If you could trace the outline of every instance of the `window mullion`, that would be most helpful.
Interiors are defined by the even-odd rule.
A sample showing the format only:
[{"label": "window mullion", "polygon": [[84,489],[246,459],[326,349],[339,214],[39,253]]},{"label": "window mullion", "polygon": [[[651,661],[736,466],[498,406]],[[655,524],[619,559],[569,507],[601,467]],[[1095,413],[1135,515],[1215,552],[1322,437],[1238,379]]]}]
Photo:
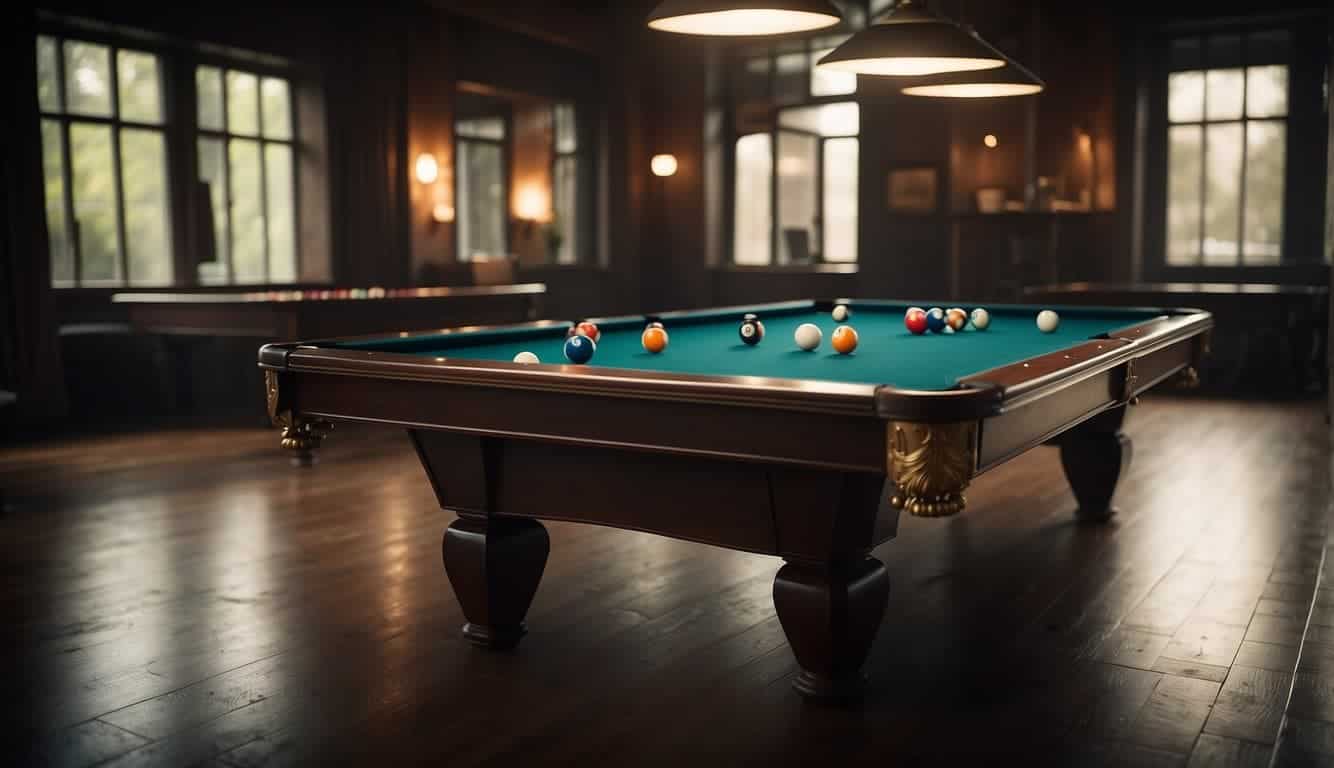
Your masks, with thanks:
[{"label": "window mullion", "polygon": [[109,78],[110,82],[109,87],[113,120],[111,131],[112,169],[117,193],[116,206],[116,221],[121,269],[120,283],[127,286],[130,282],[129,248],[126,236],[124,179],[122,174],[121,137],[121,127],[116,120],[119,115],[119,105],[117,48],[109,48],[110,72]]},{"label": "window mullion", "polygon": [[261,220],[263,224],[263,246],[264,280],[267,284],[272,281],[270,242],[270,214],[268,196],[267,172],[265,130],[263,119],[263,78],[256,75],[256,118],[260,189]]},{"label": "window mullion", "polygon": [[[221,137],[222,143],[223,190],[226,246],[226,265],[227,285],[235,284],[233,237],[232,204],[232,173],[230,152],[229,113],[227,78],[228,69],[220,69],[221,85],[221,116],[223,128]],[[215,243],[215,250],[219,250],[219,245]]]},{"label": "window mullion", "polygon": [[76,287],[81,287],[83,270],[81,239],[81,228],[75,215],[73,188],[72,157],[70,135],[70,123],[66,109],[66,96],[64,46],[64,39],[56,37],[55,41],[56,49],[58,107],[62,113],[59,118],[61,149],[63,157],[62,167],[63,183],[63,206],[65,210],[65,219],[68,230],[67,239],[67,247],[72,249],[71,257],[73,264],[73,282]]}]

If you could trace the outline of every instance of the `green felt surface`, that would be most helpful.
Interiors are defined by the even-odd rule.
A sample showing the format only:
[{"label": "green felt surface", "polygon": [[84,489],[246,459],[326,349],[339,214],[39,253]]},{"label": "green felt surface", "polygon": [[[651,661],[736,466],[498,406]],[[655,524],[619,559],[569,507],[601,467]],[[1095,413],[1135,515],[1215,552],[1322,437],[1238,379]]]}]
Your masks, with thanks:
[{"label": "green felt surface", "polygon": [[[968,330],[950,335],[911,335],[902,324],[906,305],[857,306],[847,324],[859,331],[859,347],[849,356],[835,354],[829,341],[837,324],[826,311],[818,311],[808,305],[773,311],[758,310],[767,331],[764,340],[755,347],[744,345],[736,332],[744,310],[666,318],[670,344],[662,354],[650,354],[641,347],[642,318],[601,324],[602,339],[589,366],[702,375],[755,376],[888,385],[906,389],[939,390],[951,388],[962,377],[1075,345],[1090,338],[1144,321],[1161,314],[1138,310],[1056,308],[1063,320],[1055,333],[1041,333],[1034,322],[1039,308],[991,308],[992,323],[987,331]],[[407,353],[451,358],[510,362],[520,351],[532,351],[543,363],[568,364],[563,355],[564,330],[557,328],[522,332],[485,331],[406,339],[395,338],[338,345],[347,348]],[[808,353],[798,349],[792,339],[796,327],[805,322],[815,323],[824,333],[819,349]]]}]

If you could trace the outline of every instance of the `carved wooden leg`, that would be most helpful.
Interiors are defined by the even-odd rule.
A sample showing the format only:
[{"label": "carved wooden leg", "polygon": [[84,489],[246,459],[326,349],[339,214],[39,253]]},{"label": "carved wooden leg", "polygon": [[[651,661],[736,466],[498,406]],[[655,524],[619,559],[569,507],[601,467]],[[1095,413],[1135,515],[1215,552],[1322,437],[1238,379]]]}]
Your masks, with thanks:
[{"label": "carved wooden leg", "polygon": [[459,518],[446,531],[441,545],[446,572],[468,621],[463,628],[463,635],[473,643],[486,647],[502,649],[512,648],[526,632],[524,618],[537,589],[549,551],[549,538],[544,527],[535,520],[505,518]]},{"label": "carved wooden leg", "polygon": [[774,601],[778,616],[802,671],[793,682],[794,689],[805,695],[820,698],[839,698],[859,694],[866,682],[862,668],[883,617],[889,593],[888,573],[882,563],[870,556],[857,560],[823,566],[788,561],[779,571],[774,582]]},{"label": "carved wooden leg", "polygon": [[1083,521],[1100,522],[1108,520],[1116,513],[1111,503],[1120,476],[1129,465],[1132,454],[1131,440],[1121,432],[1126,408],[1122,406],[1105,412],[1087,421],[1061,437],[1060,444],[1062,466],[1078,503],[1077,517]]}]

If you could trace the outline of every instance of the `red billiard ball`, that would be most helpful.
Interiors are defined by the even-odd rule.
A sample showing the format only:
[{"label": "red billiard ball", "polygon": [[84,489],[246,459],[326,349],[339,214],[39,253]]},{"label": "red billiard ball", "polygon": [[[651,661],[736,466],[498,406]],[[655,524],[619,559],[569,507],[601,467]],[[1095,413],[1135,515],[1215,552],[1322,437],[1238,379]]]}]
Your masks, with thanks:
[{"label": "red billiard ball", "polygon": [[916,335],[920,335],[925,333],[927,329],[927,319],[925,310],[915,307],[906,310],[904,322],[906,328],[912,333]]},{"label": "red billiard ball", "polygon": [[592,339],[596,342],[600,341],[600,331],[594,323],[584,321],[576,325],[575,329],[578,334]]}]

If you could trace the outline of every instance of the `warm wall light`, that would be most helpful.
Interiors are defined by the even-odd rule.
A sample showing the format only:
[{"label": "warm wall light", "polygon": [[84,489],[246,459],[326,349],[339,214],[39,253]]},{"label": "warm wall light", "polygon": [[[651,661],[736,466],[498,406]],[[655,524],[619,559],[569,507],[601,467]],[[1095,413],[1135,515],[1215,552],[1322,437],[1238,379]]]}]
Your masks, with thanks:
[{"label": "warm wall light", "polygon": [[454,207],[441,203],[434,206],[432,210],[432,220],[438,223],[444,223],[453,222],[455,215]]},{"label": "warm wall light", "polygon": [[537,186],[526,186],[519,189],[515,203],[515,214],[520,219],[530,221],[539,221],[544,220],[548,217],[549,207],[547,195]]},{"label": "warm wall light", "polygon": [[841,19],[839,10],[826,0],[663,0],[648,18],[648,26],[657,30],[682,34],[717,36],[759,36],[809,31],[838,24]]},{"label": "warm wall light", "polygon": [[423,184],[429,184],[433,183],[437,180],[439,173],[439,168],[436,158],[430,153],[422,153],[417,158],[415,162],[415,175],[418,181]]},{"label": "warm wall light", "polygon": [[993,134],[986,134],[983,139],[983,144],[988,148],[996,148],[998,145],[998,138]]},{"label": "warm wall light", "polygon": [[663,177],[669,177],[674,175],[678,169],[678,162],[674,155],[668,154],[660,154],[652,157],[650,165],[652,171],[656,176]]}]

